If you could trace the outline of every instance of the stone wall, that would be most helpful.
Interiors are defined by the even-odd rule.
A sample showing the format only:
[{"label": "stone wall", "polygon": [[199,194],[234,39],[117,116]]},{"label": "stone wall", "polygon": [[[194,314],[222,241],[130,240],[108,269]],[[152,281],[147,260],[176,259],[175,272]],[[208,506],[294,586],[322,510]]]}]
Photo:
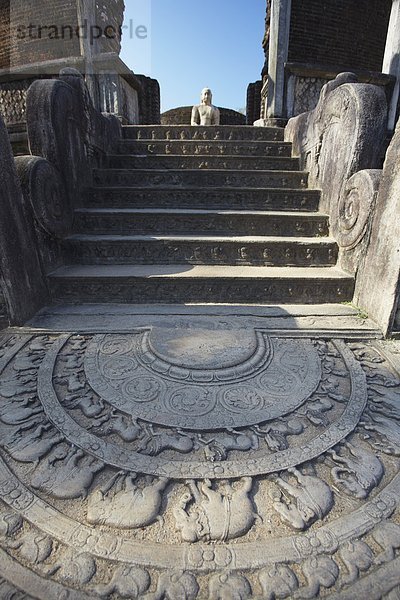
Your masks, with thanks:
[{"label": "stone wall", "polygon": [[[289,62],[316,63],[323,65],[351,66],[352,69],[363,69],[381,71],[392,2],[392,0],[308,0],[305,6],[304,0],[291,0],[291,21],[288,58]],[[271,0],[267,0],[267,6],[265,24],[265,33],[262,43],[267,66],[268,66]]]},{"label": "stone wall", "polygon": [[136,76],[119,57],[121,42],[121,29],[125,9],[124,0],[38,0],[30,4],[23,0],[0,0],[0,30],[3,34],[0,40],[0,111],[8,127],[23,126],[26,120],[26,101],[28,88],[37,79],[57,78],[62,67],[74,68],[87,75],[87,81],[92,100],[98,110],[114,114],[127,124],[158,124],[160,117],[160,92],[158,82],[143,76]]},{"label": "stone wall", "polygon": [[[98,54],[94,59],[94,66],[95,76],[91,78],[91,94],[98,110],[116,115],[124,124],[157,124],[160,120],[160,89],[157,81],[147,77],[133,74],[115,53]],[[12,73],[0,74],[0,112],[5,120],[10,132],[16,128],[19,134],[25,131],[27,91],[34,81],[51,78],[57,79],[64,61],[54,61],[50,63],[45,63],[40,67],[41,73],[32,74],[28,65],[18,70],[18,76]],[[86,72],[83,57],[76,57],[65,62],[70,68],[74,68],[82,73]],[[52,68],[45,74],[50,64]]]},{"label": "stone wall", "polygon": [[[80,55],[80,41],[76,33],[78,22],[77,0],[36,0],[30,3],[25,0],[0,0],[0,69],[14,68],[25,65]],[[123,20],[124,6],[123,0],[97,0],[96,5],[95,25],[99,26],[103,32],[107,26],[112,26],[114,30],[118,32]],[[120,39],[119,34],[115,39],[108,39],[104,36],[95,41],[96,52],[120,52]],[[29,25],[34,25],[33,29],[29,33]],[[58,28],[51,30],[52,25]],[[41,33],[38,27],[42,27]]]},{"label": "stone wall", "polygon": [[[123,0],[96,0],[97,11],[96,22],[103,30],[109,25],[111,25],[118,32],[123,22],[125,5]],[[100,46],[99,50],[102,52],[115,52],[119,54],[121,49],[121,37],[110,39],[103,37],[100,41]]]},{"label": "stone wall", "polygon": [[[377,81],[382,72],[392,0],[294,0],[290,0],[290,13],[285,12],[286,0],[267,0],[267,7],[263,45],[265,61],[262,73],[263,85],[261,95],[261,119],[266,125],[269,117],[287,119],[308,110],[315,108],[318,96],[324,84],[342,71],[351,71],[356,73],[361,81],[385,86],[390,97],[393,92],[393,78],[386,81]],[[271,10],[275,10],[273,1],[276,1],[276,13],[271,23]],[[278,21],[285,14],[288,18],[278,26]],[[278,72],[273,73],[275,63]]]},{"label": "stone wall", "polygon": [[292,0],[292,9],[290,39],[289,44],[289,61],[305,63],[309,62],[330,65],[338,65],[355,69],[363,68],[376,71],[381,71],[392,0],[308,0],[306,4],[303,0]]},{"label": "stone wall", "polygon": [[[37,32],[32,32],[32,37],[29,36],[27,30],[25,39],[20,39],[17,31],[18,27],[25,28],[30,24],[41,26],[56,24],[61,27],[70,25],[77,26],[77,13],[76,2],[68,2],[64,0],[36,0],[32,3],[28,3],[24,0],[2,0],[0,6],[0,21],[2,25],[0,49],[0,68],[7,68],[21,66],[29,62],[33,63],[70,56],[75,56],[80,54],[79,40],[75,37],[74,39],[52,40],[46,37],[42,39],[37,39]],[[21,29],[21,38],[26,29]]]}]

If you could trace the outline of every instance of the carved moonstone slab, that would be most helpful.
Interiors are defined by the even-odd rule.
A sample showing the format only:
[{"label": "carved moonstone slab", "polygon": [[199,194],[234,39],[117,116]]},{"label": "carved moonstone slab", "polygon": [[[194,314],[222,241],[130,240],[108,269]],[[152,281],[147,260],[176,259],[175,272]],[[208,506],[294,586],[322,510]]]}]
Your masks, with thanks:
[{"label": "carved moonstone slab", "polygon": [[[365,407],[367,396],[365,376],[348,348],[341,342],[335,342],[337,357],[341,356],[345,370],[338,371],[346,380],[348,372],[350,388],[344,397],[336,394],[333,387],[330,393],[339,398],[342,408],[324,430],[318,431],[304,445],[289,447],[285,443],[280,447],[281,451],[271,451],[267,444],[254,454],[245,455],[239,460],[234,458],[221,462],[213,462],[196,454],[184,458],[179,454],[175,457],[140,453],[140,448],[126,447],[114,441],[97,436],[94,428],[87,428],[66,411],[63,405],[65,392],[56,392],[52,378],[60,379],[57,374],[60,364],[58,358],[71,336],[60,336],[51,347],[39,369],[38,376],[38,394],[47,417],[70,443],[99,460],[126,472],[139,472],[168,479],[223,479],[227,477],[240,477],[271,473],[292,467],[313,459],[340,442],[357,426]],[[135,345],[134,335],[112,337],[98,336],[107,352],[131,353],[142,339],[144,331],[136,333],[137,340]],[[291,348],[293,343],[305,344],[296,347],[304,349],[308,345],[314,348],[311,341],[274,339],[273,342],[283,353],[276,353],[275,357],[280,356],[283,364],[284,348]],[[71,379],[71,374],[63,378],[68,391],[77,388],[82,391],[86,384],[80,381],[83,373]],[[311,399],[304,408],[305,414],[331,404],[316,397],[315,401]],[[205,422],[190,415],[193,430],[189,435],[193,437],[193,431],[201,433]],[[104,400],[113,408],[119,393],[118,387],[109,386],[112,393]],[[130,412],[133,401],[120,395],[126,406],[125,412]],[[173,388],[174,380],[166,376],[164,383],[165,389]],[[289,356],[297,359],[297,355],[290,351]],[[146,406],[152,401],[136,403]],[[244,382],[248,387],[254,378]],[[219,386],[206,384],[212,390]],[[259,432],[269,433],[263,426]],[[210,423],[209,432],[216,425]],[[179,383],[180,389],[184,388],[184,383]],[[327,384],[321,381],[321,389]],[[136,372],[141,363],[137,361]],[[148,372],[143,366],[143,374]],[[299,378],[300,369],[295,375]],[[290,360],[287,364],[293,368]],[[264,377],[264,368],[260,372]],[[232,420],[238,415],[232,414]],[[276,382],[276,373],[272,372],[274,376]]]},{"label": "carved moonstone slab", "polygon": [[205,368],[203,356],[197,361],[193,353],[190,366],[175,356],[168,356],[156,348],[150,331],[137,331],[130,334],[116,336],[111,334],[95,336],[86,353],[85,362],[85,372],[89,383],[95,392],[117,409],[125,411],[133,416],[162,425],[199,430],[220,429],[226,427],[242,427],[277,418],[292,411],[305,402],[318,387],[321,377],[321,364],[317,351],[309,340],[282,340],[269,338],[265,332],[256,331],[253,345],[239,363],[236,359],[227,364],[226,355],[221,355],[221,365],[216,358],[212,367]]},{"label": "carved moonstone slab", "polygon": [[[100,418],[116,418],[117,411],[90,390],[83,370],[87,348],[95,344],[95,336],[58,335],[54,336],[17,336],[0,349],[0,558],[0,598],[128,598],[270,598],[395,598],[400,584],[400,534],[398,500],[400,496],[399,449],[394,438],[398,429],[399,378],[391,362],[366,344],[347,344],[342,341],[303,340],[296,350],[312,347],[317,352],[322,372],[317,390],[291,416],[249,427],[260,443],[238,453],[230,448],[225,461],[210,463],[196,447],[184,455],[168,450],[158,456],[141,454],[136,434],[128,441],[92,425]],[[302,364],[293,351],[295,339],[268,337],[264,330],[244,332],[237,348],[227,343],[231,333],[208,330],[208,345],[194,328],[169,336],[160,330],[138,330],[128,335],[98,336],[105,358],[136,359],[137,369],[169,385],[216,389],[236,383],[220,381],[214,374],[243,365],[258,356],[239,384],[249,386],[268,373],[274,394],[288,395],[272,367],[278,356],[288,375],[301,384]],[[189,439],[226,439],[228,447],[249,431],[194,431],[175,432]],[[144,427],[156,437],[164,426],[146,424],[139,417],[136,428]],[[297,433],[292,444],[279,443],[279,432]],[[211,379],[197,382],[198,372],[206,372]],[[108,373],[110,381],[122,371],[112,367]],[[142,359],[156,356],[157,366]]]}]

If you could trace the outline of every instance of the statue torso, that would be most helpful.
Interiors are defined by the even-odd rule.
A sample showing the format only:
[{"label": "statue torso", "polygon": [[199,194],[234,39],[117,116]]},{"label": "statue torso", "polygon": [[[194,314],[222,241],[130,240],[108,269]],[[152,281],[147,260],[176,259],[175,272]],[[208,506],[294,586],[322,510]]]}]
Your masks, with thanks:
[{"label": "statue torso", "polygon": [[193,112],[193,118],[198,114],[200,118],[200,122],[196,124],[204,126],[216,125],[219,124],[219,111],[216,107],[202,104],[194,107]]}]

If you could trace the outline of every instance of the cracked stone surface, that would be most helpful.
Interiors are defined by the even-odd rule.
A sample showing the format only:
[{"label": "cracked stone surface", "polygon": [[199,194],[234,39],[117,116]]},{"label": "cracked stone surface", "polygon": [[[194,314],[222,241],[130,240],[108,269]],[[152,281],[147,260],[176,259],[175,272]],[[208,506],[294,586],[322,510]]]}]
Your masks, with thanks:
[{"label": "cracked stone surface", "polygon": [[[149,600],[321,598],[394,600],[400,597],[400,375],[400,344],[363,338],[363,331],[346,338],[341,331],[271,329],[263,320],[246,319],[246,328],[228,316],[222,319],[171,316],[165,319],[144,314],[129,317],[129,327],[64,329],[45,326],[46,317],[39,318],[40,326],[0,333],[0,599],[64,600],[137,598]],[[61,314],[47,323],[63,321]]]}]

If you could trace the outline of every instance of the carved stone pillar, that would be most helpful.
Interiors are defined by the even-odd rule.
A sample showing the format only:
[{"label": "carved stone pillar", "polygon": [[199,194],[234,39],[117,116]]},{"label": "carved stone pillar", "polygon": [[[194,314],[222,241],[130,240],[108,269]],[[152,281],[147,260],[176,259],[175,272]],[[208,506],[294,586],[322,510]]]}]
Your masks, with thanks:
[{"label": "carved stone pillar", "polygon": [[288,53],[291,15],[291,0],[271,0],[271,14],[270,31],[269,48],[268,79],[267,118],[277,118],[284,117],[284,102],[285,72],[284,68],[288,58]]},{"label": "carved stone pillar", "polygon": [[396,82],[393,93],[391,102],[389,107],[388,130],[393,131],[396,124],[398,105],[400,94],[400,0],[393,0],[391,15],[389,25],[384,58],[382,72],[392,75],[396,77]]},{"label": "carved stone pillar", "polygon": [[[100,102],[98,88],[94,74],[94,68],[93,57],[97,52],[97,40],[90,40],[88,36],[81,36],[80,41],[80,51],[85,63],[85,77],[87,85],[95,107],[96,109],[100,110]],[[96,24],[96,7],[95,0],[77,0],[77,8],[78,24],[83,29],[85,22],[91,25]]]}]

